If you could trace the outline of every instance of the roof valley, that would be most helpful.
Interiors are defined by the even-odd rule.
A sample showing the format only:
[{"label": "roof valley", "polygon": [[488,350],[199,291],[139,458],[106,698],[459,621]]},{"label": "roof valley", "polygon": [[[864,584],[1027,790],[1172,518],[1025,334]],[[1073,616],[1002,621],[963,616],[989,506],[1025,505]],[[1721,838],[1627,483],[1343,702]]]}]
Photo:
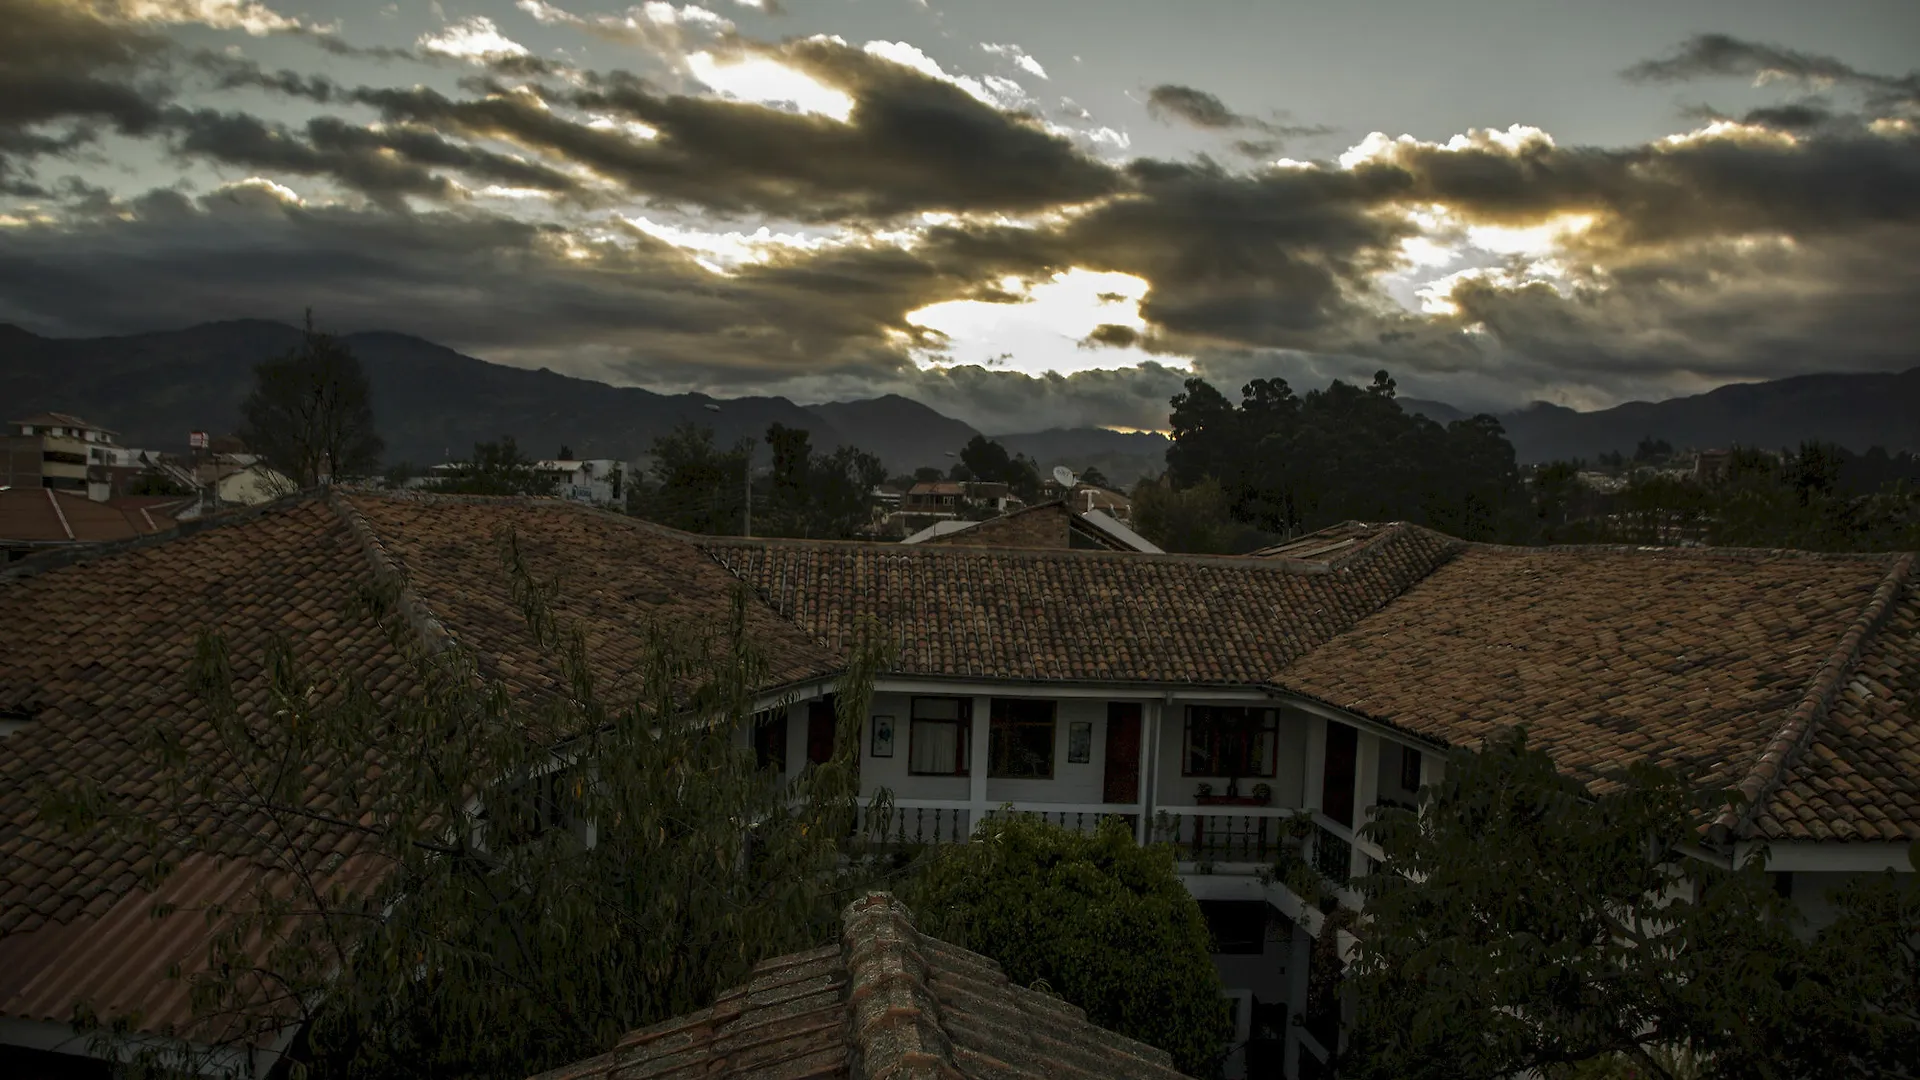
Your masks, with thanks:
[{"label": "roof valley", "polygon": [[1752,824],[1812,739],[1857,665],[1868,642],[1883,628],[1897,600],[1910,579],[1916,556],[1910,552],[1896,560],[1810,683],[1805,694],[1758,756],[1738,788],[1745,799],[1744,805],[1723,811],[1712,827],[1717,840],[1730,831],[1734,836],[1750,835]]}]

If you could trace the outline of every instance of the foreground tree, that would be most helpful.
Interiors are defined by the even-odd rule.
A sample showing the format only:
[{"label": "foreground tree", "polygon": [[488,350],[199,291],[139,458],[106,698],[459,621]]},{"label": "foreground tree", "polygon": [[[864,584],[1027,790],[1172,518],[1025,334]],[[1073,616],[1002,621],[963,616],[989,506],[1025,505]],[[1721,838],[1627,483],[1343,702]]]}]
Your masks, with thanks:
[{"label": "foreground tree", "polygon": [[[219,637],[204,638],[193,674],[204,714],[154,732],[151,800],[95,788],[49,794],[48,812],[76,827],[115,827],[159,855],[155,879],[195,852],[249,858],[280,873],[229,902],[205,971],[187,975],[196,1006],[195,1036],[242,1039],[298,1022],[310,1025],[309,1071],[320,1076],[523,1076],[606,1049],[624,1031],[707,1005],[762,958],[832,940],[840,906],[873,880],[843,845],[857,809],[852,752],[870,695],[876,654],[859,649],[840,689],[838,755],[784,782],[733,737],[751,719],[758,688],[769,684],[765,660],[745,632],[745,596],[736,596],[731,622],[714,628],[642,627],[647,644],[628,680],[634,696],[613,698],[589,668],[583,634],[554,617],[551,589],[538,583],[509,535],[502,553],[531,638],[560,659],[563,691],[530,701],[486,677],[459,645],[428,655],[385,589],[369,594],[358,617],[385,627],[412,691],[376,699],[373,687],[339,687],[327,672],[302,670],[285,642],[237,659]],[[267,698],[236,693],[233,672],[266,670]]]},{"label": "foreground tree", "polygon": [[1177,1068],[1193,1076],[1212,1076],[1232,1031],[1218,974],[1211,961],[1209,933],[1196,902],[1180,881],[1171,852],[1163,847],[1141,848],[1118,818],[1108,818],[1094,836],[1075,833],[1037,821],[1017,817],[990,819],[975,832],[972,843],[941,846],[903,895],[924,933],[995,958],[1015,984],[1043,985],[1084,1009],[1093,1023],[1169,1051]]},{"label": "foreground tree", "polygon": [[1809,936],[1788,901],[1776,894],[1758,859],[1729,870],[1678,853],[1724,802],[1650,766],[1631,769],[1597,799],[1564,775],[1517,730],[1492,740],[1479,754],[1457,754],[1418,811],[1385,809],[1367,829],[1386,857],[1379,873],[1360,881],[1368,900],[1350,977],[1359,1015],[1340,1074],[1355,1077],[1505,1077],[1532,1070],[1550,1077],[1609,1075],[1732,1077],[1901,1076],[1920,1061],[1920,882],[1912,875],[1864,880],[1844,892],[1840,920]]},{"label": "foreground tree", "polygon": [[286,355],[255,367],[256,384],[243,404],[240,437],[249,449],[299,488],[311,487],[324,479],[370,475],[376,471],[385,445],[375,431],[369,384],[358,358],[336,337],[316,331],[308,311],[301,345]]}]

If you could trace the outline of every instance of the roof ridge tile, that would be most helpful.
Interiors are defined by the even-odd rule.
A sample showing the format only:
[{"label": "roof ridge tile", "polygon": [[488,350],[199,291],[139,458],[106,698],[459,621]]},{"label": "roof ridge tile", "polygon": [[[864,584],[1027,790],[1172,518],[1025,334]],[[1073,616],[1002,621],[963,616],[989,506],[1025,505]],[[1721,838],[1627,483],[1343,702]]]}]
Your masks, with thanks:
[{"label": "roof ridge tile", "polygon": [[455,640],[452,634],[412,587],[404,565],[387,548],[367,518],[348,496],[336,490],[329,490],[326,497],[327,504],[343,522],[362,550],[378,582],[394,589],[397,607],[431,655],[437,655],[454,646]]},{"label": "roof ridge tile", "polygon": [[843,952],[846,967],[853,1080],[961,1080],[949,1035],[941,1023],[939,1007],[927,984],[929,966],[919,947],[920,939],[905,908],[886,893],[871,893],[851,903],[844,914]]},{"label": "roof ridge tile", "polygon": [[1757,756],[1750,771],[1737,787],[1746,800],[1742,807],[1724,809],[1710,828],[1717,839],[1728,833],[1740,835],[1751,831],[1767,800],[1808,743],[1843,689],[1868,640],[1885,624],[1912,573],[1916,555],[1909,552],[1896,559],[1826,661],[1812,678],[1805,693],[1777,732]]}]

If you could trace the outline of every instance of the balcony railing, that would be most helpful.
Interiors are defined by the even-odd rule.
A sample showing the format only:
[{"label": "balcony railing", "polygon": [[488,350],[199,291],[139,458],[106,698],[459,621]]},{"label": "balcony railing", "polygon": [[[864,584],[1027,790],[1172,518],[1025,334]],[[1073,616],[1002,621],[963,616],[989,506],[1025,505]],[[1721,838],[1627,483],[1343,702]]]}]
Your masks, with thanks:
[{"label": "balcony railing", "polygon": [[859,828],[869,841],[878,843],[923,844],[964,842],[970,838],[973,826],[970,804],[963,802],[902,801],[894,804],[888,813],[882,814],[863,804],[860,810]]},{"label": "balcony railing", "polygon": [[1352,864],[1352,843],[1337,835],[1322,825],[1316,825],[1313,858],[1313,865],[1318,872],[1336,886],[1343,888],[1353,875]]},{"label": "balcony railing", "polygon": [[[970,803],[962,800],[898,800],[886,814],[863,806],[858,827],[870,842],[900,844],[958,843],[970,840],[977,821],[1010,817],[1037,819],[1077,833],[1093,834],[1107,817],[1118,817],[1131,829],[1137,828],[1139,808],[1119,805],[1005,804],[987,809],[976,818]],[[1280,807],[1235,808],[1231,811],[1192,807],[1160,809],[1146,825],[1147,842],[1173,844],[1180,859],[1226,863],[1271,863],[1286,848],[1298,849],[1301,843],[1290,830],[1290,819],[1312,811]],[[1316,857],[1350,859],[1350,855],[1334,855],[1334,846],[1347,843],[1319,827],[1314,830],[1328,839],[1315,847]],[[1340,862],[1337,874],[1321,871],[1334,880],[1343,883],[1350,874],[1347,862]]]},{"label": "balcony railing", "polygon": [[1149,842],[1172,843],[1183,858],[1219,862],[1268,862],[1276,858],[1283,847],[1291,845],[1287,819],[1308,812],[1291,808],[1257,807],[1228,812],[1182,807],[1157,812],[1149,830]]}]

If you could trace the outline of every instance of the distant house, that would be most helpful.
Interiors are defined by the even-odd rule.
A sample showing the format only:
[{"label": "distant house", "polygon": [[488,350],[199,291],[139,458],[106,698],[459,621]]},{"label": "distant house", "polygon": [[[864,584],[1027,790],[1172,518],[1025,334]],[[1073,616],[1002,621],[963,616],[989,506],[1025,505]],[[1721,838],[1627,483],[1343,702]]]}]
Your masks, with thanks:
[{"label": "distant house", "polygon": [[1723,479],[1730,473],[1732,454],[1730,450],[1713,449],[1700,451],[1696,457],[1692,472],[1693,479],[1704,483]]},{"label": "distant house", "polygon": [[1113,517],[1099,510],[1081,511],[1063,502],[1049,502],[982,521],[940,520],[902,540],[906,544],[939,544],[962,546],[1129,551],[1159,554],[1162,550]]},{"label": "distant house", "polygon": [[905,513],[954,515],[967,504],[967,488],[965,484],[953,481],[917,482],[907,491],[901,509]]},{"label": "distant house", "polygon": [[534,462],[535,472],[552,485],[552,492],[555,496],[596,506],[612,506],[623,496],[623,464],[615,459],[553,459]]},{"label": "distant house", "polygon": [[5,472],[0,477],[0,485],[9,488],[32,487],[80,493],[97,501],[106,499],[110,494],[106,469],[110,463],[109,452],[118,440],[115,432],[66,413],[48,412],[9,422],[5,442]]}]

